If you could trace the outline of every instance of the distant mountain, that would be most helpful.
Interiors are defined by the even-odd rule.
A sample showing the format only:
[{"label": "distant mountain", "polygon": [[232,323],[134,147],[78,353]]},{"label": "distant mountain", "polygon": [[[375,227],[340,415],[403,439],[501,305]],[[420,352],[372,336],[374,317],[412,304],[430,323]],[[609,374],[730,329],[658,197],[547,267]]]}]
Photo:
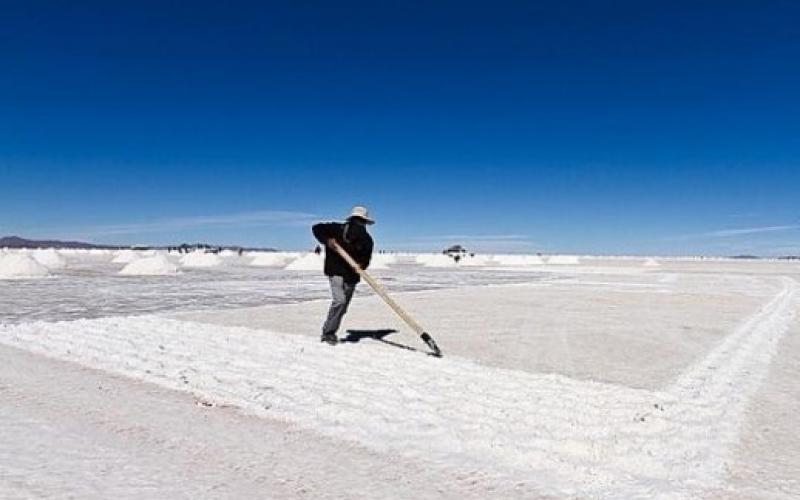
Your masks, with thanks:
[{"label": "distant mountain", "polygon": [[79,249],[118,249],[124,247],[111,245],[99,245],[83,242],[51,240],[32,240],[23,238],[16,236],[8,236],[0,238],[0,248],[56,248]]},{"label": "distant mountain", "polygon": [[[0,248],[49,248],[72,249],[114,249],[133,248],[132,246],[118,245],[101,245],[84,242],[52,240],[33,240],[22,238],[18,236],[9,236],[0,238]],[[144,250],[151,249],[181,248],[186,249],[227,249],[251,251],[278,251],[273,248],[250,248],[228,245],[211,245],[203,243],[185,244],[170,245],[162,246],[135,246],[135,248]]]}]

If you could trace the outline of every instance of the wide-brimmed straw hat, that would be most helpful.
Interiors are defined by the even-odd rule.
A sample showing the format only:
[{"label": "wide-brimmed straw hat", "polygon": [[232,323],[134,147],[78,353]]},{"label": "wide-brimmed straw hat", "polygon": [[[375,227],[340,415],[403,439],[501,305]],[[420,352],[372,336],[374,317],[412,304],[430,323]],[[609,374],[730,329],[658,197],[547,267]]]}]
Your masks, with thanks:
[{"label": "wide-brimmed straw hat", "polygon": [[374,224],[375,221],[369,217],[369,214],[367,208],[363,206],[354,206],[351,211],[351,213],[348,218],[352,218],[356,217],[362,219],[367,224]]}]

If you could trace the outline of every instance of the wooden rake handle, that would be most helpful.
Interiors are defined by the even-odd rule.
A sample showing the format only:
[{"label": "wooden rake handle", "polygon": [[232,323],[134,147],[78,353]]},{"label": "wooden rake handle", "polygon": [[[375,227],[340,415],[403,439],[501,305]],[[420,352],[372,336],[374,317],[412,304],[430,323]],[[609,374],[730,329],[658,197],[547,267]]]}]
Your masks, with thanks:
[{"label": "wooden rake handle", "polygon": [[333,239],[327,244],[340,255],[382,299],[409,327],[413,329],[432,350],[434,355],[441,356],[441,352],[438,347],[429,334],[425,332],[421,325],[402,308],[388,294],[383,285],[374,278],[365,270]]}]

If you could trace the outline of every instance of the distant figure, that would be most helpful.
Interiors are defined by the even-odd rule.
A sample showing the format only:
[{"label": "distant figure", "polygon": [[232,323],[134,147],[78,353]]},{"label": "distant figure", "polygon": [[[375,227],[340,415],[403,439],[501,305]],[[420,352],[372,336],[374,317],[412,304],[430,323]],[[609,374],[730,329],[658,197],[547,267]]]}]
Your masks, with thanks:
[{"label": "distant figure", "polygon": [[317,245],[314,250],[314,253],[318,255],[320,255],[322,251],[321,246],[319,245]]},{"label": "distant figure", "polygon": [[238,251],[238,256],[240,257],[242,256],[244,252],[243,248],[239,248]]},{"label": "distant figure", "polygon": [[313,226],[312,231],[317,240],[322,244],[326,246],[324,272],[328,277],[330,283],[332,295],[332,302],[326,319],[322,328],[321,341],[334,345],[339,341],[336,335],[343,317],[346,313],[360,277],[338,253],[330,247],[330,243],[334,241],[340,245],[363,269],[367,269],[370,263],[374,244],[372,239],[367,230],[366,226],[375,223],[369,217],[367,209],[361,206],[355,206],[352,210],[350,215],[344,223],[320,223]]}]

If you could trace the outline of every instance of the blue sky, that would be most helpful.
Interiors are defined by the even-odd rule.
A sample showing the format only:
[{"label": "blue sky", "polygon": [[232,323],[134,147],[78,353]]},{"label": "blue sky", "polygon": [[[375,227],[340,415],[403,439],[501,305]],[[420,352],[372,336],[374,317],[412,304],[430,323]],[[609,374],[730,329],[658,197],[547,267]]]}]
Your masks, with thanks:
[{"label": "blue sky", "polygon": [[309,221],[342,217],[354,202],[368,205],[380,223],[373,227],[380,247],[388,249],[438,249],[457,241],[477,250],[647,254],[800,254],[800,63],[800,5],[791,1],[745,2],[302,2],[65,2],[4,2],[0,30],[0,234],[81,239],[109,243],[172,243],[194,241],[304,249],[311,244]]}]

